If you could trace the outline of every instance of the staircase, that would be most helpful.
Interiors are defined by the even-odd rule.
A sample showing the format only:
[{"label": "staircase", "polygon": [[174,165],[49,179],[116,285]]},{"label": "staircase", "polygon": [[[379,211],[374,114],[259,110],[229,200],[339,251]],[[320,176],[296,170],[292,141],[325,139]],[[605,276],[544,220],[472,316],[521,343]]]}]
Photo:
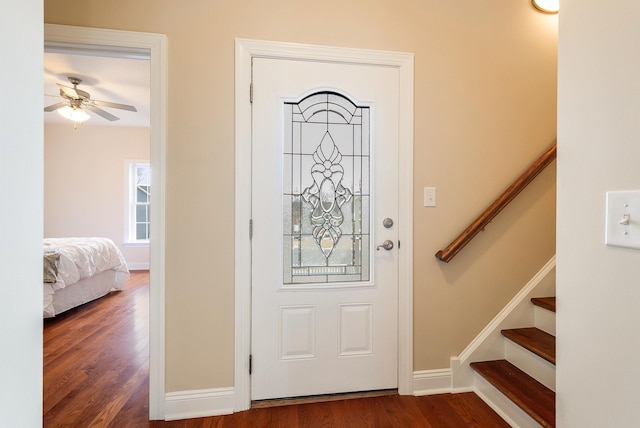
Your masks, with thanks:
[{"label": "staircase", "polygon": [[[515,426],[524,427],[532,426],[555,427],[555,297],[530,298],[534,313],[534,326],[501,330],[504,344],[504,358],[470,363],[470,367],[476,372],[475,386],[480,395],[488,401]],[[527,415],[519,415],[516,407]]]}]

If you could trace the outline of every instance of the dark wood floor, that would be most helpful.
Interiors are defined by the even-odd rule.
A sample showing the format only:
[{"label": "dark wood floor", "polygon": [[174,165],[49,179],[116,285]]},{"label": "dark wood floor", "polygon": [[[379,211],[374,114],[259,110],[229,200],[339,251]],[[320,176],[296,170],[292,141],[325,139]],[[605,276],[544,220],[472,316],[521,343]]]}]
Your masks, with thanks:
[{"label": "dark wood floor", "polygon": [[295,427],[313,428],[317,427],[390,428],[394,427],[403,428],[417,427],[432,428],[459,428],[474,427],[479,428],[510,427],[504,421],[473,393],[445,394],[422,397],[402,396],[397,395],[336,401],[330,402],[255,409],[224,416],[169,422],[153,422],[150,427],[194,428],[199,427],[203,428],[268,427],[288,428]]},{"label": "dark wood floor", "polygon": [[148,295],[149,275],[147,271],[135,271],[122,291],[113,291],[104,297],[50,319],[44,320],[44,366],[43,417],[44,427],[108,427],[146,426],[148,417],[148,362],[149,358],[148,335]]},{"label": "dark wood floor", "polygon": [[254,409],[229,415],[169,422],[148,420],[148,272],[134,272],[123,291],[111,293],[103,298],[44,322],[44,427],[172,427],[176,428],[221,427],[363,427],[488,428],[509,426],[473,393],[436,395],[423,397],[393,395]]}]

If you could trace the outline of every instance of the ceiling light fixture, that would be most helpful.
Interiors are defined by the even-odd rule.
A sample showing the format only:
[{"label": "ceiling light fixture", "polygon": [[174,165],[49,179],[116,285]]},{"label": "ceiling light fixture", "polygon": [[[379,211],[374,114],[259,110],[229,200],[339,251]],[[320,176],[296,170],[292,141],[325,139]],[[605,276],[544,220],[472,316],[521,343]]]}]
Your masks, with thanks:
[{"label": "ceiling light fixture", "polygon": [[66,118],[78,123],[88,120],[90,116],[83,108],[75,106],[67,106],[62,108],[58,109],[59,114]]},{"label": "ceiling light fixture", "polygon": [[558,13],[559,7],[559,0],[532,0],[532,4],[538,11],[549,14],[554,14]]}]

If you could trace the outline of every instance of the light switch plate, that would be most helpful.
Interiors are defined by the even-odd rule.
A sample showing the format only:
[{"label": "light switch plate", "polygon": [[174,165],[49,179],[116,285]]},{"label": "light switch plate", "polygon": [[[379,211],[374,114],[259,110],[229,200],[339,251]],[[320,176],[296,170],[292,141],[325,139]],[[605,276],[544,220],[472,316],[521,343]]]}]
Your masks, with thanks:
[{"label": "light switch plate", "polygon": [[640,249],[640,191],[612,191],[606,193],[606,226],[605,245]]},{"label": "light switch plate", "polygon": [[434,187],[424,187],[424,206],[427,207],[435,207],[436,205],[436,188]]}]

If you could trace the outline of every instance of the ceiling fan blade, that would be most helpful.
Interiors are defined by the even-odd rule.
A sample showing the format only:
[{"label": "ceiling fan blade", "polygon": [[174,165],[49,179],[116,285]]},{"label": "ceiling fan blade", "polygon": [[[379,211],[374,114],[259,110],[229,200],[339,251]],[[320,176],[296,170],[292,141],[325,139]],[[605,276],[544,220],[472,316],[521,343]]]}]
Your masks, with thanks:
[{"label": "ceiling fan blade", "polygon": [[103,101],[95,100],[91,100],[92,103],[99,106],[119,109],[126,110],[134,112],[138,112],[135,106]]},{"label": "ceiling fan blade", "polygon": [[67,106],[69,104],[65,101],[61,102],[59,102],[48,106],[44,108],[44,111],[47,112],[51,112],[63,107]]},{"label": "ceiling fan blade", "polygon": [[64,94],[70,97],[75,99],[79,99],[80,97],[76,89],[69,87],[63,85],[59,83],[56,83]]},{"label": "ceiling fan blade", "polygon": [[119,118],[103,110],[92,104],[88,103],[83,103],[83,106],[102,117],[110,121],[115,121],[119,120]]}]

